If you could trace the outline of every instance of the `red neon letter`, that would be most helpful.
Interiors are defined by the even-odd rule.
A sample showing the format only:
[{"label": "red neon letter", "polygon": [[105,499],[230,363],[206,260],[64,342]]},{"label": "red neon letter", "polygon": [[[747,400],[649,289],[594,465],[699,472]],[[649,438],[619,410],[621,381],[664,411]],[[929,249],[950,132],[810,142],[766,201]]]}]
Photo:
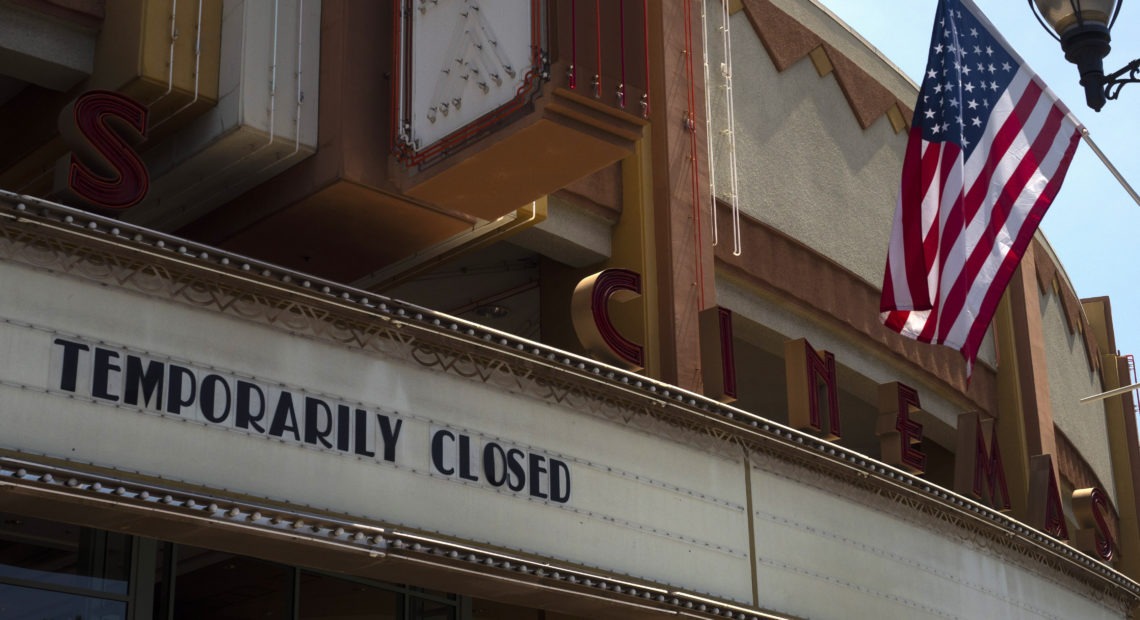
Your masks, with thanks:
[{"label": "red neon letter", "polygon": [[701,311],[699,316],[702,378],[705,396],[724,402],[733,402],[738,397],[733,342],[732,311],[719,307],[713,307]]},{"label": "red neon letter", "polygon": [[147,108],[119,93],[108,91],[92,91],[84,94],[64,109],[60,116],[61,134],[75,152],[71,156],[67,172],[67,187],[75,195],[99,208],[114,209],[125,209],[139,203],[148,192],[149,176],[144,164],[128,142],[112,128],[111,122],[134,132],[137,139],[145,138],[147,130]]},{"label": "red neon letter", "polygon": [[575,289],[572,299],[572,321],[579,340],[587,351],[607,362],[637,370],[644,368],[644,351],[643,347],[623,337],[614,325],[610,317],[608,303],[611,298],[622,301],[638,297],[641,292],[640,274],[626,269],[608,269],[582,279]]},{"label": "red neon letter", "polygon": [[[785,342],[785,359],[788,394],[789,424],[799,430],[814,431],[826,440],[835,440],[841,437],[836,366],[834,355],[826,351],[816,352],[804,338]],[[824,431],[820,407],[820,390],[826,392],[829,427]]]},{"label": "red neon letter", "polygon": [[1111,534],[1105,514],[1110,510],[1108,498],[1102,490],[1094,487],[1074,491],[1072,498],[1073,508],[1079,528],[1076,539],[1077,546],[1084,551],[1091,553],[1109,563],[1115,559],[1114,555],[1115,541]]},{"label": "red neon letter", "polygon": [[876,433],[880,438],[881,456],[885,462],[915,474],[924,474],[926,463],[926,456],[919,448],[923,435],[923,426],[909,417],[910,413],[920,411],[921,407],[917,391],[901,383],[893,382],[879,386],[879,414]]},{"label": "red neon letter", "polygon": [[1069,536],[1059,490],[1053,466],[1052,456],[1047,454],[1029,457],[1030,481],[1028,504],[1030,525],[1060,540],[1067,540]]},{"label": "red neon letter", "polygon": [[955,474],[955,489],[958,493],[979,499],[993,508],[1003,511],[1012,509],[993,419],[982,419],[979,413],[965,413],[958,416],[958,429]]}]

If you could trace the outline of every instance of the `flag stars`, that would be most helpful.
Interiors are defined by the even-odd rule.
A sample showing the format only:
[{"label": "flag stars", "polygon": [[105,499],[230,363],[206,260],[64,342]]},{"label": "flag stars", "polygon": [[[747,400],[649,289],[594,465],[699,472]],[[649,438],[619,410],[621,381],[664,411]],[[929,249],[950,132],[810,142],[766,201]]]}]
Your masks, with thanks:
[{"label": "flag stars", "polygon": [[995,81],[991,83],[991,90],[995,91],[995,92],[999,90],[999,84]]},{"label": "flag stars", "polygon": [[953,97],[950,101],[950,105],[955,108],[959,107],[959,103],[958,99],[954,98]]},{"label": "flag stars", "polygon": [[[970,31],[970,36],[974,37],[978,37],[979,36],[978,32],[976,28],[971,28]],[[979,51],[975,45],[975,51],[980,53],[980,49]]]},{"label": "flag stars", "polygon": [[929,69],[927,73],[927,77],[932,79],[937,78],[937,71],[932,68],[930,69]]},{"label": "flag stars", "polygon": [[980,117],[973,117],[971,120],[971,125],[975,127],[981,127],[982,125],[982,121],[981,123]]},{"label": "flag stars", "polygon": [[972,82],[969,82],[965,84],[964,89],[967,93],[971,93],[974,91],[975,87]]},{"label": "flag stars", "polygon": [[988,70],[991,74],[996,73],[997,69],[994,64],[993,65],[992,63],[988,65]]},{"label": "flag stars", "polygon": [[967,76],[971,73],[971,69],[968,65],[964,65],[962,69],[962,73]]},{"label": "flag stars", "polygon": [[933,49],[934,49],[935,53],[939,54],[943,53],[945,48],[944,47],[940,42],[939,44],[935,45]]},{"label": "flag stars", "polygon": [[966,103],[969,109],[973,110],[977,109],[978,105],[978,104],[977,100],[973,99],[972,99]]},{"label": "flag stars", "polygon": [[1007,62],[1003,62],[1002,65],[1002,70],[1006,72],[1010,72],[1012,69],[1011,63]]},{"label": "flag stars", "polygon": [[928,109],[924,111],[924,114],[927,119],[932,119],[935,117],[935,113],[933,109]]},{"label": "flag stars", "polygon": [[991,56],[994,54],[994,50],[991,46],[987,46],[985,51],[987,55]]}]

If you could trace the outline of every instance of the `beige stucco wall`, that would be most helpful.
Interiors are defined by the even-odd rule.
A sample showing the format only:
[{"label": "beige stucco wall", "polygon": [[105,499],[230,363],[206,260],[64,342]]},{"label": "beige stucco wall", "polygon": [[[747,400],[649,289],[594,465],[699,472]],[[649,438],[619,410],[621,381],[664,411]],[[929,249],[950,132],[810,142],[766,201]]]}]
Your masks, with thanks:
[{"label": "beige stucco wall", "polygon": [[1079,332],[1070,333],[1059,294],[1049,291],[1041,296],[1042,320],[1047,360],[1050,400],[1055,424],[1067,437],[1096,473],[1106,492],[1116,501],[1112,466],[1108,448],[1109,442],[1106,418],[1103,403],[1080,403],[1079,399],[1103,391],[1098,375],[1089,368],[1083,337]]}]

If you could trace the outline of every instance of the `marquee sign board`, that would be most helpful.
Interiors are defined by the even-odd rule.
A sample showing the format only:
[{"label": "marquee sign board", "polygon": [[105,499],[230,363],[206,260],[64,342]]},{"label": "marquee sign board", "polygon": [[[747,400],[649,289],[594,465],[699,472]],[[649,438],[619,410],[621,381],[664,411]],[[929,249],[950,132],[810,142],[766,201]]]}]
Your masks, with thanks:
[{"label": "marquee sign board", "polygon": [[[0,227],[0,275],[8,293],[0,303],[0,449],[161,480],[181,481],[218,494],[241,494],[510,549],[802,617],[819,617],[838,607],[857,617],[1001,617],[1122,618],[1114,601],[1085,596],[1083,586],[1059,587],[1058,566],[1031,561],[980,533],[956,529],[938,516],[809,467],[833,461],[810,440],[794,443],[794,460],[687,428],[637,409],[585,399],[538,380],[530,389],[522,376],[511,376],[509,388],[459,368],[453,357],[431,364],[432,346],[335,326],[335,314],[291,312],[260,296],[271,288],[243,280],[253,290],[231,297],[217,286],[218,268],[196,272],[196,257],[184,255],[177,274],[117,263],[90,246],[78,257],[68,244],[28,244],[9,221]],[[1078,516],[1092,543],[1110,547],[1112,541],[1095,539],[1107,503],[1090,492]],[[892,489],[911,488],[904,474],[876,466]],[[329,308],[300,293],[309,289],[297,286],[295,301],[302,309]],[[913,403],[896,395],[895,430]],[[995,535],[987,518],[977,518],[978,528]],[[1020,536],[1012,529],[999,533],[1015,543]],[[84,225],[83,236],[105,234]],[[70,235],[64,227],[43,234]]]}]

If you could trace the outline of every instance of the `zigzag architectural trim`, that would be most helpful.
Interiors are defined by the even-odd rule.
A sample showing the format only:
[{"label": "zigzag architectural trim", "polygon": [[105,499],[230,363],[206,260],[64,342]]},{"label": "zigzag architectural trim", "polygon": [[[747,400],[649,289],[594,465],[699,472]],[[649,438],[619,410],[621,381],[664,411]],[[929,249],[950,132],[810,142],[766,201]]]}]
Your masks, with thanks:
[{"label": "zigzag architectural trim", "polygon": [[881,117],[887,115],[896,133],[909,129],[913,111],[908,105],[899,100],[888,90],[851,60],[805,26],[767,0],[742,0],[744,12],[778,71],[782,72],[806,57],[811,57],[821,77],[830,73],[834,75],[850,107],[861,127],[866,130]]}]

